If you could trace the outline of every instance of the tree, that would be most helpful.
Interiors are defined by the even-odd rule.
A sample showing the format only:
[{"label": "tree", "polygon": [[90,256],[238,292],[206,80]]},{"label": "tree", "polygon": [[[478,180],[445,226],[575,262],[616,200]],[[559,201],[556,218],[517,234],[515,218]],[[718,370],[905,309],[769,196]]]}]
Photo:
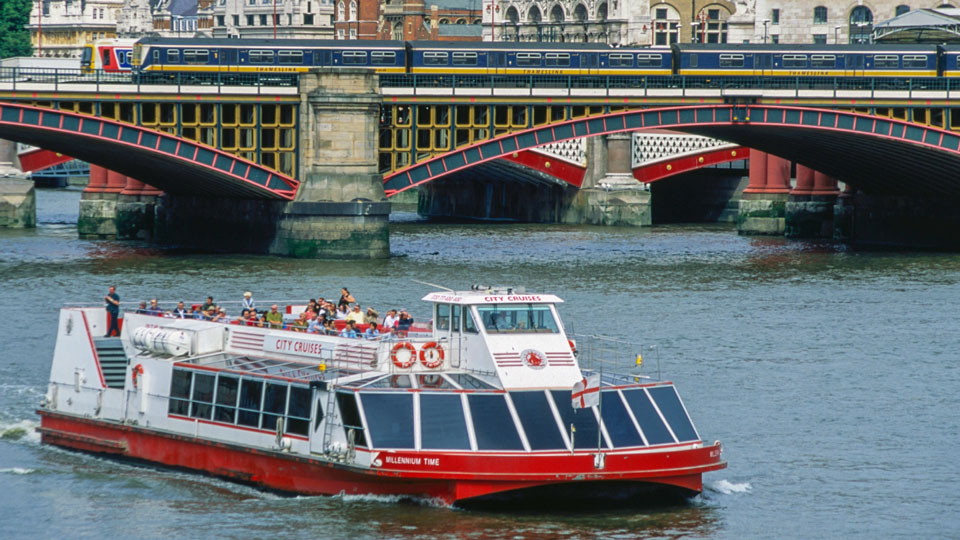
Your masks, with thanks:
[{"label": "tree", "polygon": [[16,56],[29,56],[33,53],[29,30],[25,27],[29,22],[33,0],[0,0],[0,58],[4,58]]}]

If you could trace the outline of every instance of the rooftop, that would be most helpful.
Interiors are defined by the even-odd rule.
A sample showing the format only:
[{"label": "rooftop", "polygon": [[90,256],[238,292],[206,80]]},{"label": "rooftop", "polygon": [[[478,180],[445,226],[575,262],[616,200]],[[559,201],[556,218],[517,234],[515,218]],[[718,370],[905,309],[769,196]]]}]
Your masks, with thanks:
[{"label": "rooftop", "polygon": [[941,8],[929,9],[925,8],[910,11],[888,20],[875,24],[873,30],[873,40],[880,43],[960,43],[960,9],[954,8]]}]

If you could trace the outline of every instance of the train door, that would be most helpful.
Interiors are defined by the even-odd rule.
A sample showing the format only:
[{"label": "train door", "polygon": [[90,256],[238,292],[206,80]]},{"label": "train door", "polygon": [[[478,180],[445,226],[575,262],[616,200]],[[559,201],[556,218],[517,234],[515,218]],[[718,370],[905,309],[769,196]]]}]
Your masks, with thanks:
[{"label": "train door", "polygon": [[497,51],[488,53],[488,72],[498,74],[506,73],[506,53]]},{"label": "train door", "polygon": [[219,53],[219,70],[222,72],[233,72],[238,71],[238,49],[225,48],[227,49],[221,49]]},{"label": "train door", "polygon": [[599,53],[582,53],[580,56],[580,69],[582,74],[589,75],[597,74],[599,67]]},{"label": "train door", "polygon": [[761,76],[770,74],[773,67],[773,56],[769,54],[756,54],[755,59],[754,71],[759,73]]},{"label": "train door", "polygon": [[844,76],[862,76],[864,73],[864,55],[858,54],[846,54],[845,69]]}]

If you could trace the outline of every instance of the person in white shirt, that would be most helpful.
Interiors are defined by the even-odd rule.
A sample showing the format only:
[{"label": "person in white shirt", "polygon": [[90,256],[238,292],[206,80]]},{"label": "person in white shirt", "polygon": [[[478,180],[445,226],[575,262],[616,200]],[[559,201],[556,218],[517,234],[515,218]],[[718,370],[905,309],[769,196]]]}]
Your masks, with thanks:
[{"label": "person in white shirt", "polygon": [[241,310],[244,309],[251,310],[255,310],[255,303],[252,297],[252,293],[248,291],[244,293],[242,303]]},{"label": "person in white shirt", "polygon": [[346,321],[353,321],[356,325],[364,324],[364,315],[359,304],[355,304],[352,311],[346,316]]},{"label": "person in white shirt", "polygon": [[387,313],[383,321],[382,326],[391,329],[395,328],[398,319],[397,315],[397,311],[394,309],[390,309]]}]

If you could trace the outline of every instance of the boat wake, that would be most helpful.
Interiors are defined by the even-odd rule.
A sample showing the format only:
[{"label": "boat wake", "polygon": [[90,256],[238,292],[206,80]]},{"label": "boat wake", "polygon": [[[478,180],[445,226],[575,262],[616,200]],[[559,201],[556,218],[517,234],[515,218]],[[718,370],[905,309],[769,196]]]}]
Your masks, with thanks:
[{"label": "boat wake", "polygon": [[40,424],[37,420],[21,420],[16,422],[0,422],[0,440],[7,441],[17,441],[35,444],[39,444],[41,440],[40,434],[37,430]]},{"label": "boat wake", "polygon": [[752,487],[748,482],[736,483],[732,483],[725,479],[722,479],[715,482],[705,484],[705,487],[712,492],[728,495],[740,493],[746,493],[751,491]]},{"label": "boat wake", "polygon": [[346,503],[373,503],[394,505],[401,504],[412,504],[426,507],[445,508],[450,508],[451,506],[443,500],[436,498],[416,497],[405,495],[385,495],[363,494],[348,494],[342,493],[337,496]]},{"label": "boat wake", "polygon": [[37,471],[35,469],[27,468],[15,467],[11,467],[13,468],[8,468],[0,469],[0,474],[10,474],[23,475],[30,474]]}]

